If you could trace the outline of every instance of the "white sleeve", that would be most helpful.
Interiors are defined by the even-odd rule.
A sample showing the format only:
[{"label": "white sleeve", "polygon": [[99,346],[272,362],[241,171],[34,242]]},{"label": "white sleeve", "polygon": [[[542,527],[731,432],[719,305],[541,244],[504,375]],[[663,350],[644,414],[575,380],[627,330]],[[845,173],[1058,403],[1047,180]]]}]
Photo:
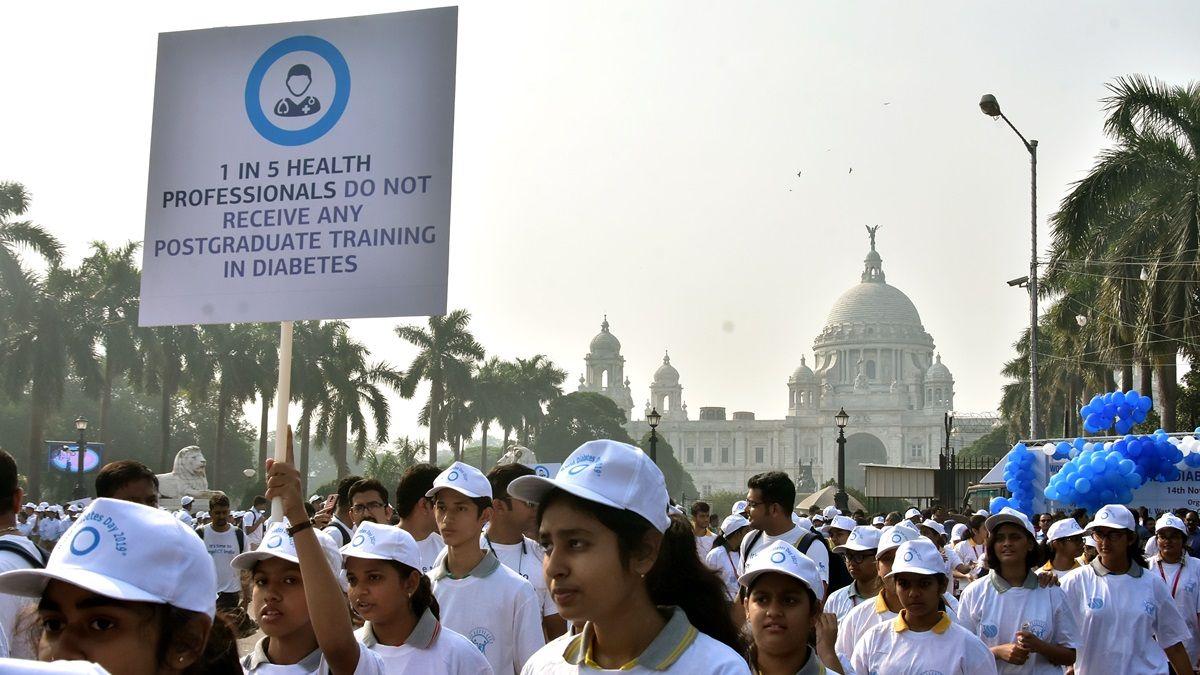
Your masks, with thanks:
[{"label": "white sleeve", "polygon": [[359,657],[358,664],[353,675],[386,675],[387,667],[385,662],[380,654],[370,649],[365,645],[359,642]]},{"label": "white sleeve", "polygon": [[959,600],[959,609],[957,613],[957,619],[959,624],[974,635],[978,634],[979,623],[977,613],[979,608],[975,605],[979,604],[976,598],[979,590],[973,582],[963,590]]},{"label": "white sleeve", "polygon": [[968,642],[964,647],[964,657],[966,668],[966,672],[981,675],[998,675],[997,659],[980,639],[971,634],[968,638]]},{"label": "white sleeve", "polygon": [[514,672],[519,672],[532,655],[544,646],[545,642],[541,620],[542,616],[537,596],[532,586],[527,583],[520,590],[517,600],[514,618],[514,661],[513,668]]},{"label": "white sleeve", "polygon": [[[862,636],[854,634],[857,628],[857,622],[852,623],[849,619],[852,615],[856,616],[853,608],[838,625],[838,632],[835,643],[835,652],[845,671],[850,671],[851,658],[857,642],[861,642]],[[874,599],[869,599],[863,602],[873,603]]]},{"label": "white sleeve", "polygon": [[[853,652],[850,660],[849,671],[856,674],[861,673],[865,675],[872,672],[870,660],[871,654],[870,642],[865,636],[861,636],[853,646]],[[842,656],[839,650],[838,656],[841,660]]]},{"label": "white sleeve", "polygon": [[1157,610],[1154,615],[1154,633],[1157,641],[1164,649],[1179,643],[1185,643],[1192,637],[1183,617],[1175,603],[1165,582],[1157,577],[1152,576],[1153,581],[1152,585]]},{"label": "white sleeve", "polygon": [[1054,630],[1049,640],[1054,644],[1071,649],[1078,649],[1080,645],[1078,624],[1073,613],[1069,608],[1067,599],[1061,588],[1050,588],[1052,615],[1054,623]]},{"label": "white sleeve", "polygon": [[817,566],[823,581],[828,585],[830,578],[830,562],[829,551],[823,542],[818,539],[813,542],[805,553]]}]

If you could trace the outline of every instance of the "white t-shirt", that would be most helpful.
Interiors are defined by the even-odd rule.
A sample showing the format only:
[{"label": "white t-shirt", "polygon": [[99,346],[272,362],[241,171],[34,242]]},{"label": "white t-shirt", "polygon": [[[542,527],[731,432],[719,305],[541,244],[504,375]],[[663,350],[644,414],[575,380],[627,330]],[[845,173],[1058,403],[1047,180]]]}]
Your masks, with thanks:
[{"label": "white t-shirt", "polygon": [[[1061,588],[1053,587],[1040,588],[1036,574],[1031,572],[1023,586],[1013,588],[993,570],[989,575],[971,583],[962,592],[958,614],[960,624],[976,636],[989,648],[1016,641],[1016,632],[1025,629],[1051,644],[1078,649],[1078,634],[1074,615],[1067,606],[1066,597]],[[1031,653],[1024,665],[1016,665],[997,659],[996,664],[999,673],[1019,674],[1032,673],[1047,675],[1061,675],[1063,670],[1038,653]]]},{"label": "white t-shirt", "polygon": [[530,582],[537,594],[542,616],[558,615],[558,610],[548,590],[543,569],[544,551],[540,545],[527,537],[523,537],[523,542],[518,544],[501,544],[488,541],[485,534],[481,539],[481,547],[491,550],[505,566]]},{"label": "white t-shirt", "polygon": [[174,513],[174,517],[190,527],[195,525],[195,519],[193,515],[186,510],[180,509]]},{"label": "white t-shirt", "polygon": [[[763,531],[760,537],[757,531],[752,531],[746,534],[740,546],[741,565],[739,569],[739,574],[744,572],[745,563],[751,558],[776,540],[782,540],[795,546],[803,538],[807,531],[798,526],[793,528],[777,536],[770,535]],[[823,581],[828,585],[830,572],[829,567],[829,550],[820,539],[815,539],[809,546],[807,551],[800,551],[811,559],[817,566]],[[753,549],[749,548],[753,541]]]},{"label": "white t-shirt", "polygon": [[698,557],[702,560],[704,560],[711,549],[716,538],[716,535],[709,533],[704,535],[696,537],[696,542]]},{"label": "white t-shirt", "polygon": [[1190,635],[1184,642],[1191,663],[1195,665],[1200,657],[1200,636],[1198,632],[1197,615],[1200,610],[1200,559],[1185,555],[1181,558],[1183,564],[1172,564],[1164,562],[1157,556],[1150,558],[1150,574],[1159,576],[1172,594],[1176,606],[1181,613]]},{"label": "white t-shirt", "polygon": [[418,549],[421,555],[422,563],[421,573],[428,574],[437,564],[439,556],[445,548],[444,542],[440,534],[436,531],[430,533],[425,539],[417,541]]},{"label": "white t-shirt", "polygon": [[[246,537],[246,544],[247,550],[252,550],[256,549],[262,540],[267,524],[266,512],[251,508],[251,510],[242,515],[241,521],[241,525]],[[256,529],[252,533],[250,529],[260,517],[262,521]]]},{"label": "white t-shirt", "polygon": [[53,542],[60,538],[66,528],[63,520],[48,517],[40,519],[37,529],[39,537],[46,542]]},{"label": "white t-shirt", "polygon": [[831,593],[825,601],[823,612],[835,614],[839,622],[854,608],[860,604],[874,601],[874,596],[865,598],[858,594],[857,581],[852,581],[851,583]]},{"label": "white t-shirt", "polygon": [[536,593],[529,582],[500,563],[494,554],[486,552],[482,560],[464,579],[454,579],[449,576],[445,562],[430,571],[434,594],[438,602],[443,625],[465,637],[484,654],[496,675],[514,675],[529,658],[545,644],[541,621],[541,607]]},{"label": "white t-shirt", "polygon": [[200,535],[205,544],[207,550],[213,561],[217,579],[217,593],[241,592],[240,574],[231,565],[232,558],[241,553],[238,543],[238,534],[235,528],[230,526],[223,532],[218,532],[209,525],[200,528]]},{"label": "white t-shirt", "polygon": [[[18,658],[36,659],[36,646],[26,639],[16,639],[15,629],[18,618],[24,609],[36,603],[36,599],[22,596],[0,594],[0,632],[5,636],[9,636],[8,655]],[[0,551],[0,572],[23,569],[31,569],[32,565],[24,558],[15,552],[7,551]],[[34,543],[22,536],[9,534],[0,536],[0,541],[12,542],[25,550],[36,559],[44,559]]]},{"label": "white t-shirt", "polygon": [[[834,649],[845,669],[849,667],[856,645],[866,634],[874,626],[894,620],[899,615],[889,610],[881,592],[869,602],[860,602],[839,620],[838,631]],[[946,603],[946,614],[952,621],[956,620],[958,604],[948,593],[943,595],[943,599]]]},{"label": "white t-shirt", "polygon": [[969,538],[958,543],[954,546],[954,550],[962,562],[969,565],[976,566],[976,563],[984,558],[986,553],[986,544],[976,544]]},{"label": "white t-shirt", "polygon": [[[265,636],[256,643],[251,653],[242,658],[242,666],[246,675],[327,675],[331,672],[320,649],[311,653],[298,663],[287,665],[278,665],[270,663],[266,655]],[[372,651],[360,642],[359,647],[359,661],[353,675],[385,675],[387,671],[382,656]]]},{"label": "white t-shirt", "polygon": [[41,662],[29,660],[12,658],[0,658],[0,673],[7,675],[109,675],[108,671],[96,664],[90,662],[78,660],[62,660],[50,662]]},{"label": "white t-shirt", "polygon": [[493,675],[491,667],[475,645],[461,635],[440,625],[428,609],[421,618],[404,644],[397,646],[379,645],[369,622],[355,633],[361,642],[383,658],[387,675],[424,675],[438,673],[453,675]]},{"label": "white t-shirt", "polygon": [[353,533],[354,528],[334,517],[330,522],[331,523],[322,530],[332,537],[339,548],[349,543],[350,537]]},{"label": "white t-shirt", "polygon": [[1166,673],[1169,665],[1162,647],[1186,642],[1190,637],[1187,626],[1170,596],[1170,591],[1160,577],[1134,563],[1128,574],[1109,574],[1096,558],[1093,563],[1073,571],[1062,579],[1061,585],[1079,626],[1079,644],[1075,666],[1075,675],[1106,675],[1116,673],[1124,675],[1146,675]]},{"label": "white t-shirt", "polygon": [[726,546],[712,548],[704,559],[707,566],[716,571],[724,583],[728,599],[732,601],[737,597],[739,589],[738,574],[740,553],[727,550]]},{"label": "white t-shirt", "polygon": [[941,620],[932,630],[917,632],[903,627],[903,618],[898,618],[872,627],[855,646],[851,662],[854,673],[862,675],[923,675],[936,673],[946,675],[985,675],[997,673],[996,661],[990,651],[977,637],[944,615]]},{"label": "white t-shirt", "polygon": [[682,610],[673,607],[671,617],[665,626],[631,667],[619,670],[601,669],[587,664],[592,627],[586,624],[581,635],[566,634],[545,645],[525,663],[520,675],[569,675],[579,673],[624,673],[636,675],[751,675],[744,657],[727,646],[700,632],[691,626]]}]

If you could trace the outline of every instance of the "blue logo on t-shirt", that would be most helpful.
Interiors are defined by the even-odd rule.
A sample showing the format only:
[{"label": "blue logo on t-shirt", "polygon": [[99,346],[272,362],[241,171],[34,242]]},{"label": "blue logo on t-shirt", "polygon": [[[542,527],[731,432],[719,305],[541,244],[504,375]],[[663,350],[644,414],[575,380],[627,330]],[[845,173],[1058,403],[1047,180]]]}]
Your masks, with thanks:
[{"label": "blue logo on t-shirt", "polygon": [[1104,608],[1104,600],[1099,597],[1092,597],[1088,603],[1088,607],[1093,610],[1098,610]]},{"label": "blue logo on t-shirt", "polygon": [[1153,617],[1157,610],[1157,606],[1153,602],[1146,600],[1143,605],[1143,610],[1146,615]]},{"label": "blue logo on t-shirt", "polygon": [[479,627],[469,632],[467,636],[470,641],[478,648],[481,653],[485,653],[487,646],[495,642],[495,638],[493,634],[485,628]]},{"label": "blue logo on t-shirt", "polygon": [[986,624],[982,626],[982,632],[983,636],[989,638],[995,638],[998,634],[998,627],[995,625]]}]

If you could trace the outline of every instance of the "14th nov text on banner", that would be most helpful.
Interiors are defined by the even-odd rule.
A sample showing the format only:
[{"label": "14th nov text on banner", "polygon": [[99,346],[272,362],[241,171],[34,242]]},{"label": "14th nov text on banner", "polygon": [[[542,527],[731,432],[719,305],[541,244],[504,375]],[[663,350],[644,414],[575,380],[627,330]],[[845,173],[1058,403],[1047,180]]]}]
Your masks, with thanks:
[{"label": "14th nov text on banner", "polygon": [[457,26],[457,7],[360,17],[167,33],[159,36],[139,324],[146,326],[444,314],[446,307]]}]

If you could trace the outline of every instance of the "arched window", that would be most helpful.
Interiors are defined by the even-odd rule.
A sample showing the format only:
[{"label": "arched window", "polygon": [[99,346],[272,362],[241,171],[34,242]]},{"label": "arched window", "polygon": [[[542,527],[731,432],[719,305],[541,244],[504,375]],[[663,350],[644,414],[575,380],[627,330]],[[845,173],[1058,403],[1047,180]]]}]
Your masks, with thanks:
[{"label": "arched window", "polygon": [[609,385],[609,374],[607,369],[601,370],[601,387],[607,389]]}]

